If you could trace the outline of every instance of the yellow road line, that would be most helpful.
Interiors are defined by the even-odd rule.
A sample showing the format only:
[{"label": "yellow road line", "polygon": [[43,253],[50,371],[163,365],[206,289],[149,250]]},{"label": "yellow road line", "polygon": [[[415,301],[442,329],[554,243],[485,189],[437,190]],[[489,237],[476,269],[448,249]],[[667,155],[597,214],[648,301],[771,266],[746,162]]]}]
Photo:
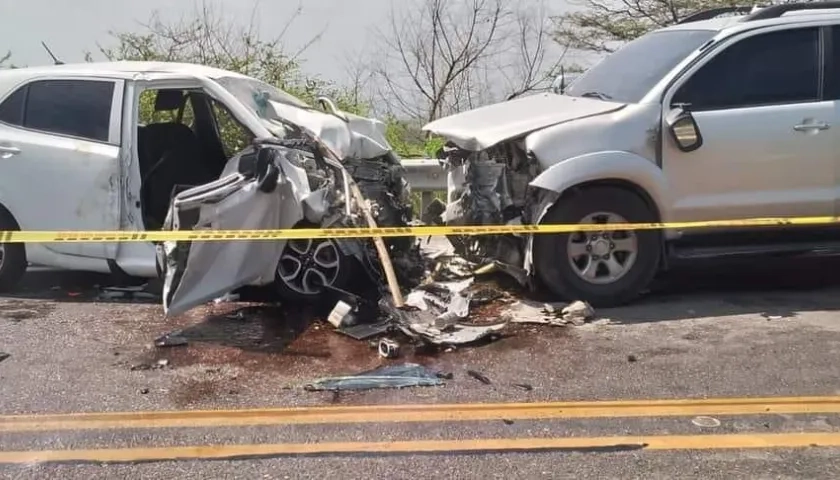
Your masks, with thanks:
[{"label": "yellow road line", "polygon": [[140,412],[19,415],[0,416],[0,432],[52,431],[61,430],[148,428],[233,427],[268,425],[371,423],[400,422],[431,422],[546,419],[643,417],[714,415],[730,415],[840,413],[840,396],[821,397],[792,397],[623,401],[524,403],[483,404],[383,405],[298,408],[274,408],[231,410],[175,411],[148,411]]},{"label": "yellow road line", "polygon": [[622,436],[566,438],[476,439],[462,440],[430,440],[387,442],[348,442],[194,446],[31,451],[0,452],[0,464],[27,464],[49,462],[85,462],[108,463],[191,460],[214,460],[295,455],[374,454],[395,454],[438,453],[442,454],[553,451],[598,451],[646,449],[651,450],[761,449],[776,448],[840,447],[840,433],[787,433],[783,434],[752,434],[661,436]]}]

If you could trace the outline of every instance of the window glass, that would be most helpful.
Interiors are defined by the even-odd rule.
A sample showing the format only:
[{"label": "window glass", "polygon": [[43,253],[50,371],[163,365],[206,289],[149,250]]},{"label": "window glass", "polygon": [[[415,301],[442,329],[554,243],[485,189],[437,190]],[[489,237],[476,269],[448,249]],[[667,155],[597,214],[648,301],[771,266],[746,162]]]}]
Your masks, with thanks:
[{"label": "window glass", "polygon": [[113,97],[114,83],[110,81],[80,80],[46,80],[33,82],[29,86],[28,97],[24,111],[23,126],[42,131],[79,137],[103,142],[108,140],[112,99]]},{"label": "window glass", "polygon": [[[156,100],[159,90],[145,90],[140,93],[138,117],[140,125],[145,125],[157,123],[173,123],[178,121],[178,108],[167,110],[156,110],[155,107]],[[188,96],[190,91],[182,91],[182,94],[187,96],[181,118],[179,122],[193,129],[194,123],[194,113],[191,98]]]},{"label": "window glass", "polygon": [[681,61],[692,52],[711,39],[718,32],[710,30],[676,30],[650,33],[630,42],[588,70],[572,83],[566,91],[566,95],[575,96],[598,94],[605,99],[628,103],[637,103],[667,74]]},{"label": "window glass", "polygon": [[840,99],[840,27],[836,26],[831,28],[831,45],[830,43],[831,52],[827,51],[826,56],[830,55],[831,61],[827,62],[825,76],[825,86],[824,99]]},{"label": "window glass", "polygon": [[708,110],[815,101],[819,99],[819,30],[814,28],[779,31],[750,37],[731,45],[708,62],[687,81],[673,97],[672,104],[689,104],[692,110]]},{"label": "window glass", "polygon": [[24,101],[27,87],[23,86],[6,98],[0,106],[0,121],[13,125],[22,126]]},{"label": "window glass", "polygon": [[240,123],[224,105],[211,98],[211,106],[217,125],[221,142],[223,147],[225,156],[229,158],[251,144],[253,140],[253,136],[249,130]]}]

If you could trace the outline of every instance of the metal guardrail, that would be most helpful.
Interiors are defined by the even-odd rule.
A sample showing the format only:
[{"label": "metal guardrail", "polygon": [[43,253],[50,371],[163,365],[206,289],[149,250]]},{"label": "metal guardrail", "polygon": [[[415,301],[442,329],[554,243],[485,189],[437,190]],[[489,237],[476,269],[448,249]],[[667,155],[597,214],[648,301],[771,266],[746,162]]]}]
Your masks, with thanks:
[{"label": "metal guardrail", "polygon": [[437,159],[414,158],[410,159],[402,159],[401,162],[406,170],[406,179],[410,185],[412,192],[419,192],[421,196],[420,212],[422,212],[431,201],[435,192],[445,192],[447,188],[447,178],[446,173]]}]

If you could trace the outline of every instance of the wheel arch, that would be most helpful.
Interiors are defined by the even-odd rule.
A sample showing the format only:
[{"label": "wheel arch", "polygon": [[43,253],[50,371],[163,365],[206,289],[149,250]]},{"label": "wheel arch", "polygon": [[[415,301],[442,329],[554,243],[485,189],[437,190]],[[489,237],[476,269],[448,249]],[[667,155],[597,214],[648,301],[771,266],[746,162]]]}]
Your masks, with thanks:
[{"label": "wheel arch", "polygon": [[576,191],[597,186],[613,186],[630,190],[640,196],[656,214],[658,221],[667,221],[669,217],[669,196],[667,180],[661,169],[650,161],[633,153],[621,151],[604,151],[574,157],[552,165],[531,181],[530,186],[554,192],[561,198]]}]

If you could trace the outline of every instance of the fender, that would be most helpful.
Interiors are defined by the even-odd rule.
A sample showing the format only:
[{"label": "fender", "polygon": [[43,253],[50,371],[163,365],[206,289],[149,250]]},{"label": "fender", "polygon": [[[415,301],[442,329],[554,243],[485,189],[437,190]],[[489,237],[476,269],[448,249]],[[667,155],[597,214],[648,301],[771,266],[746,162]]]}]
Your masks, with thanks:
[{"label": "fender", "polygon": [[652,162],[638,155],[623,151],[602,151],[573,157],[555,164],[544,171],[530,182],[531,186],[561,194],[575,186],[598,181],[618,180],[632,183],[644,190],[651,198],[659,212],[661,221],[667,222],[670,217],[670,197],[667,180],[662,170]]}]

